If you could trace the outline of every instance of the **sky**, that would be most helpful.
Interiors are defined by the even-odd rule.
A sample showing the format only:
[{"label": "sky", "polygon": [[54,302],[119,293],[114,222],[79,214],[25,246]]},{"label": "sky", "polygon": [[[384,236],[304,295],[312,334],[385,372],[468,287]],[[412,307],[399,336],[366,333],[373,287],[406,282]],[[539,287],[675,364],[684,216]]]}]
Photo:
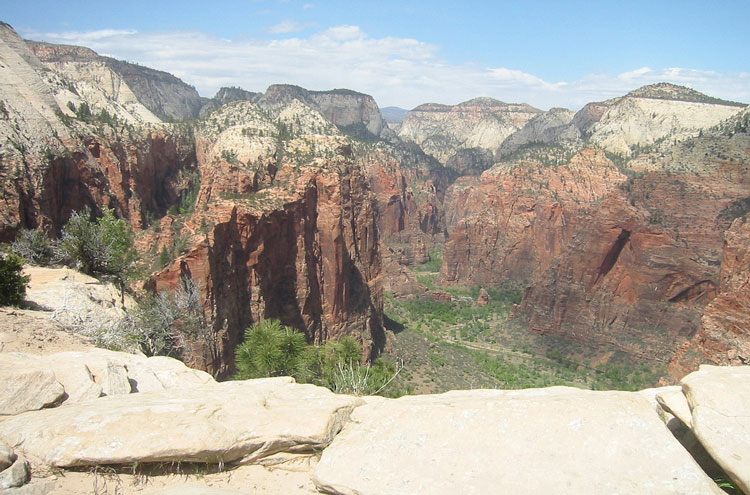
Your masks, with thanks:
[{"label": "sky", "polygon": [[586,103],[622,95],[645,84],[665,81],[688,86],[711,96],[750,103],[750,0],[695,1],[691,0],[572,1],[382,0],[234,0],[221,2],[157,0],[146,1],[0,0],[0,20],[9,23],[26,39],[88,46],[99,53],[172,73],[197,88],[201,96],[212,97],[221,86],[238,86],[250,91],[264,91],[269,84],[288,83],[315,90],[347,88],[373,95],[380,107],[395,106],[409,109],[426,102],[455,104],[481,95],[509,102],[528,103],[539,108],[564,107],[576,110]]}]

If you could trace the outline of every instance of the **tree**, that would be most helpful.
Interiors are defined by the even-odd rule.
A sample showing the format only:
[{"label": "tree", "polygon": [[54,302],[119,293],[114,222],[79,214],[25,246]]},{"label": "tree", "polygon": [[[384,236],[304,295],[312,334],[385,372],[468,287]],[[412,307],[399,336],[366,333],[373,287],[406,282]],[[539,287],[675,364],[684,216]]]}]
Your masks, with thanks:
[{"label": "tree", "polygon": [[87,206],[82,211],[73,213],[70,219],[63,229],[61,238],[58,244],[58,251],[61,258],[75,265],[76,268],[89,275],[108,275],[113,277],[120,288],[123,296],[126,282],[135,272],[138,254],[134,247],[134,235],[129,224],[123,220],[116,218],[112,209],[107,208],[103,209],[103,216],[97,221],[92,219],[91,212]]},{"label": "tree", "polygon": [[268,319],[256,324],[246,330],[245,335],[245,342],[236,349],[237,378],[242,379],[289,375],[294,376],[298,369],[299,359],[306,346],[306,340],[304,334],[282,324],[277,320]]},{"label": "tree", "polygon": [[18,306],[23,302],[26,290],[29,280],[29,276],[22,274],[24,259],[15,253],[0,253],[0,306],[5,306],[9,305]]}]

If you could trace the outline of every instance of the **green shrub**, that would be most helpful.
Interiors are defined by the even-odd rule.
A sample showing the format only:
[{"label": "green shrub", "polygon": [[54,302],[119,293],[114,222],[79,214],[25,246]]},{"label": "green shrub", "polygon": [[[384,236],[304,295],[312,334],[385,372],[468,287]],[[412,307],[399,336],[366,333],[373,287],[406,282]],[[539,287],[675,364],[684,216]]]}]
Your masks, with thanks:
[{"label": "green shrub", "polygon": [[243,379],[276,376],[291,376],[301,383],[311,383],[329,388],[335,392],[359,395],[371,395],[383,392],[400,370],[395,364],[379,359],[372,364],[361,365],[362,347],[355,337],[345,336],[337,341],[330,341],[322,346],[311,345],[307,344],[304,334],[290,327],[282,325],[278,320],[264,320],[247,329],[244,342],[236,350],[236,379]]},{"label": "green shrub", "polygon": [[54,255],[53,243],[45,233],[39,230],[23,230],[16,240],[12,244],[11,250],[25,259],[27,263],[39,266],[47,266],[52,263]]},{"label": "green shrub", "polygon": [[30,276],[22,274],[24,259],[15,253],[4,253],[0,252],[0,306],[18,306],[23,302]]},{"label": "green shrub", "polygon": [[80,212],[74,212],[67,224],[63,227],[62,236],[58,244],[58,252],[60,257],[71,264],[84,273],[91,275],[113,275],[123,289],[125,281],[134,271],[138,255],[134,247],[134,235],[129,224],[123,220],[115,218],[113,209],[104,208],[102,217],[97,221],[92,219],[91,211],[86,207]]},{"label": "green shrub", "polygon": [[298,366],[301,355],[307,343],[303,334],[287,326],[282,325],[278,320],[268,319],[254,325],[245,331],[245,342],[236,349],[237,378],[243,379],[276,376],[293,376],[297,374]]}]

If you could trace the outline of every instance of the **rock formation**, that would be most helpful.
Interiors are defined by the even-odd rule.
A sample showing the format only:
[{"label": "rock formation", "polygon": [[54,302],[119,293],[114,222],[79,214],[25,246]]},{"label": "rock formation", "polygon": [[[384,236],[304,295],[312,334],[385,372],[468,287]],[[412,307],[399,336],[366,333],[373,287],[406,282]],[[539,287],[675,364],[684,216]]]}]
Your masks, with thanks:
[{"label": "rock formation", "polygon": [[680,140],[697,135],[700,129],[709,129],[737,113],[746,105],[712,98],[685,87],[668,84],[657,84],[643,87],[630,93],[607,106],[599,119],[585,131],[590,133],[590,141],[609,151],[629,155],[634,147],[642,147],[651,145],[663,139]]},{"label": "rock formation", "polygon": [[100,56],[93,51],[83,47],[35,42],[28,42],[28,45],[37,57],[48,67],[62,74],[67,74],[74,83],[76,91],[90,101],[90,97],[84,92],[101,90],[108,91],[117,99],[124,98],[134,98],[123,101],[142,104],[160,120],[183,120],[197,117],[202,105],[202,101],[196,90],[171,74],[107,57]]},{"label": "rock formation", "polygon": [[246,101],[233,102],[216,111],[199,127],[196,139],[202,179],[195,212],[184,232],[192,234],[192,249],[154,277],[156,290],[175,288],[181,276],[189,275],[205,288],[206,304],[216,332],[223,336],[218,362],[203,364],[218,373],[226,373],[232,368],[234,347],[242,341],[245,328],[262,318],[276,318],[305,332],[310,342],[320,343],[348,334],[357,334],[365,344],[367,355],[377,354],[384,344],[381,319],[382,295],[376,206],[346,138],[319,113],[296,100],[278,110],[277,124],[267,118],[257,105]]},{"label": "rock formation", "polygon": [[600,150],[588,149],[574,155],[566,165],[548,165],[536,159],[520,160],[516,162],[498,164],[475,179],[461,178],[451,187],[445,202],[447,224],[451,232],[445,247],[441,279],[448,283],[496,285],[506,280],[535,280],[565,248],[575,227],[578,211],[598,202],[626,179]]},{"label": "rock formation", "polygon": [[503,141],[497,152],[499,157],[507,156],[525,145],[534,143],[547,144],[562,140],[573,141],[580,139],[580,131],[575,125],[571,125],[576,113],[570,110],[562,108],[552,108],[547,112],[541,113],[530,120],[520,129]]},{"label": "rock formation", "polygon": [[530,120],[542,112],[526,104],[508,104],[489,98],[477,98],[453,106],[434,104],[420,105],[409,112],[399,131],[399,138],[416,143],[426,152],[445,164],[459,149],[482,149],[494,152],[506,138],[522,127]]},{"label": "rock formation", "polygon": [[231,102],[241,100],[255,101],[263,94],[247,91],[237,87],[222,87],[216,94],[216,95],[205,103],[200,110],[200,117],[203,118],[209,115],[211,112],[224,105]]},{"label": "rock formation", "polygon": [[[182,126],[146,125],[159,120],[138,101],[121,78],[98,59],[87,62],[71,62],[77,69],[67,66],[59,72],[47,69],[9,26],[0,26],[0,51],[5,73],[0,91],[4,112],[0,124],[0,137],[3,143],[3,156],[0,177],[3,200],[0,210],[0,240],[10,240],[20,228],[41,227],[55,235],[73,212],[89,206],[95,209],[109,205],[139,229],[151,218],[162,215],[188,185],[186,180],[195,161],[191,135]],[[68,89],[76,86],[66,77],[76,77],[77,94]],[[112,86],[100,85],[101,78],[111,82]],[[79,111],[81,117],[76,119],[71,107]],[[84,104],[89,113],[80,112]]]},{"label": "rock formation", "polygon": [[681,376],[694,369],[702,362],[708,362],[720,365],[741,365],[750,363],[750,274],[750,221],[738,217],[725,233],[717,295],[704,310],[701,321],[701,328],[690,343],[680,348],[670,364],[670,375]]},{"label": "rock formation", "polygon": [[[229,373],[233,365],[233,350],[250,324],[264,318],[277,318],[304,331],[312,343],[355,333],[364,342],[367,355],[376,355],[384,344],[381,321],[382,303],[377,210],[350,141],[336,127],[362,126],[371,135],[387,133],[374,100],[366,95],[342,90],[330,92],[289,91],[289,87],[270,88],[259,102],[265,110],[245,100],[227,105],[198,125],[160,123],[157,113],[172,119],[194,109],[182,86],[162,73],[109,61],[84,48],[23,42],[9,26],[3,25],[0,52],[7,77],[1,87],[5,118],[0,121],[4,155],[0,175],[3,192],[1,240],[11,240],[19,229],[41,227],[55,236],[74,210],[110,206],[140,231],[153,224],[137,242],[152,257],[181,235],[188,253],[154,277],[151,287],[161,290],[174,288],[181,276],[190,275],[203,286],[205,306],[221,342],[218,354],[209,362],[197,363],[216,373]],[[197,201],[197,211],[176,223],[164,214],[192,210]],[[197,191],[197,198],[189,198],[190,191]],[[285,98],[293,93],[303,99]],[[318,109],[329,114],[330,122]]]},{"label": "rock formation", "polygon": [[379,110],[372,96],[345,89],[336,89],[328,91],[310,91],[297,86],[283,84],[271,85],[257,101],[261,107],[272,110],[296,100],[301,102],[320,112],[331,122],[347,133],[367,140],[380,137],[387,138],[394,135],[386,125]]}]

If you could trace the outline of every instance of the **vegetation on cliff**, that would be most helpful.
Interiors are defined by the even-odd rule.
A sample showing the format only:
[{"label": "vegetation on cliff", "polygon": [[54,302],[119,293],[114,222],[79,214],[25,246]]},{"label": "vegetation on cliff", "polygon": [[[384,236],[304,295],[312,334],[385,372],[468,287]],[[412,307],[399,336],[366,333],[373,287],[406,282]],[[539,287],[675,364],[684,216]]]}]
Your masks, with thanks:
[{"label": "vegetation on cliff", "polygon": [[359,395],[375,395],[398,396],[405,392],[389,385],[400,371],[394,364],[378,358],[372,363],[362,364],[362,345],[352,336],[345,336],[336,341],[329,342],[324,345],[309,345],[306,341],[304,334],[275,320],[264,320],[246,329],[245,340],[236,350],[236,379],[242,379],[281,376],[293,376],[299,383],[311,383],[327,387],[335,392]]}]

